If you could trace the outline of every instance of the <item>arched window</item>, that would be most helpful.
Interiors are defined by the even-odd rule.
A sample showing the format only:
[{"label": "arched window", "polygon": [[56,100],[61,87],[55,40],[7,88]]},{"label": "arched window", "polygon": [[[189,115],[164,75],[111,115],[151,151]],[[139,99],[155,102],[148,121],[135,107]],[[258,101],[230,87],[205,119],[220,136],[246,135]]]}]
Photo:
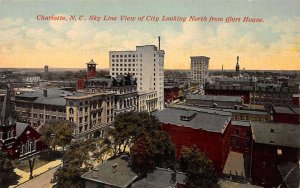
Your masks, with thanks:
[{"label": "arched window", "polygon": [[74,114],[74,109],[72,108],[70,108],[69,111],[70,114]]}]

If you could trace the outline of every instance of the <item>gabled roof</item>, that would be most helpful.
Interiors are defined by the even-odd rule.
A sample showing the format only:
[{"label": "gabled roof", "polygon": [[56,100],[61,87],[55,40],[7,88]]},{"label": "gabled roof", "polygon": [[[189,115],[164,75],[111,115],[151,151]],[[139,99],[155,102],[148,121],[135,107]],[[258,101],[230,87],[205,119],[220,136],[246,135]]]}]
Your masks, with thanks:
[{"label": "gabled roof", "polygon": [[29,125],[26,123],[17,122],[16,125],[16,136],[17,138],[22,135],[22,134],[26,129]]},{"label": "gabled roof", "polygon": [[127,156],[120,156],[118,157],[109,159],[103,163],[95,170],[91,170],[85,173],[81,176],[83,179],[91,181],[97,183],[99,183],[99,185],[108,185],[113,187],[124,188],[128,187],[134,180],[138,177],[137,174],[132,171],[129,165]]}]

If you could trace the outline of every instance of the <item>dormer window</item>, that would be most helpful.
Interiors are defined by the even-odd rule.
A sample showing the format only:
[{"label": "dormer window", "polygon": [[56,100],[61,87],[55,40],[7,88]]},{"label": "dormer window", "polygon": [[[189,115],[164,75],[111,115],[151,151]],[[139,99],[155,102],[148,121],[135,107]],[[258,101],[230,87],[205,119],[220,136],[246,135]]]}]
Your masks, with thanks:
[{"label": "dormer window", "polygon": [[196,116],[196,112],[190,111],[189,111],[185,113],[180,116],[180,120],[185,121],[190,121]]}]

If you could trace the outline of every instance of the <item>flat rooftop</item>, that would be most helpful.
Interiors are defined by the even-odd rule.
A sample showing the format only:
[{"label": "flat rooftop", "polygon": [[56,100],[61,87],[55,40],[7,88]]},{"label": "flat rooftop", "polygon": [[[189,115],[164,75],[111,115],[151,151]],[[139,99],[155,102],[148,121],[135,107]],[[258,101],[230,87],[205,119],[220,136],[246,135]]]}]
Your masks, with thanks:
[{"label": "flat rooftop", "polygon": [[[180,126],[189,127],[195,129],[202,129],[208,131],[214,132],[223,133],[226,128],[228,123],[230,119],[230,115],[222,115],[215,113],[200,112],[194,111],[189,111],[184,109],[166,108],[166,109],[159,111],[155,114],[159,121],[166,124],[170,124]],[[187,121],[181,119],[181,116],[187,114],[188,112],[188,114],[195,113],[194,117]]]},{"label": "flat rooftop", "polygon": [[241,97],[237,96],[225,96],[209,95],[189,95],[188,94],[187,99],[195,100],[212,101],[212,102],[215,101],[232,102],[240,102],[242,101]]},{"label": "flat rooftop", "polygon": [[289,147],[296,148],[300,148],[300,137],[299,139],[300,131],[300,126],[296,124],[274,123],[256,122],[252,122],[253,136],[254,139],[256,143],[266,144],[273,145]]}]

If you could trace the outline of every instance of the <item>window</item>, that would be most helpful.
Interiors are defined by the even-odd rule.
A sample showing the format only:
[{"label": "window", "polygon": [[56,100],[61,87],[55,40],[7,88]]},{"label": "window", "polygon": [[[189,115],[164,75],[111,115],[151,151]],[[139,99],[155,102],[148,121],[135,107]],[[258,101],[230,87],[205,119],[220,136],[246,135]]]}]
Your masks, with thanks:
[{"label": "window", "polygon": [[21,145],[21,149],[20,154],[21,156],[26,154],[29,153],[30,153],[36,150],[36,141],[27,141],[25,144]]},{"label": "window", "polygon": [[116,57],[114,56],[116,55],[112,55],[112,58]]}]

